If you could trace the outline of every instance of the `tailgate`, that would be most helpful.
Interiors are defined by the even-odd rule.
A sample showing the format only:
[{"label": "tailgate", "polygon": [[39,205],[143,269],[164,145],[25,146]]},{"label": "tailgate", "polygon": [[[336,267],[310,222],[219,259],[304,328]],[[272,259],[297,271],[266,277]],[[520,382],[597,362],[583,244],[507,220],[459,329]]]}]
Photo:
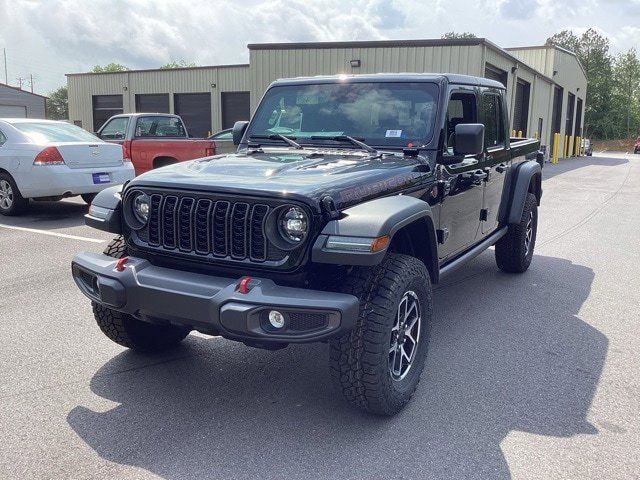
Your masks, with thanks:
[{"label": "tailgate", "polygon": [[78,142],[76,143],[64,143],[54,144],[62,156],[66,165],[70,168],[92,168],[113,167],[123,165],[123,153],[121,145],[108,143],[88,143]]}]

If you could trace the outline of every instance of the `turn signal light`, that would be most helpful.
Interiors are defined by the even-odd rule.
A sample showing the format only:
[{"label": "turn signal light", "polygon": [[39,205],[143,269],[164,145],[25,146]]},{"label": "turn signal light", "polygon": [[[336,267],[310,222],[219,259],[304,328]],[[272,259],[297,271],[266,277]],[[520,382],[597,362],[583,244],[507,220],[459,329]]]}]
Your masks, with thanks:
[{"label": "turn signal light", "polygon": [[51,146],[46,148],[36,155],[33,165],[62,165],[65,163],[62,156],[56,147]]}]

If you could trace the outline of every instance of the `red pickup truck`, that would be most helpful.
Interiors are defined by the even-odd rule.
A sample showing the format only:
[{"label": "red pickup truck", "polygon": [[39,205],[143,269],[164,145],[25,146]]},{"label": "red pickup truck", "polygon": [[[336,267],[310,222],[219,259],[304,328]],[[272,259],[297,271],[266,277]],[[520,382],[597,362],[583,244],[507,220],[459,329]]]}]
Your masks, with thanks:
[{"label": "red pickup truck", "polygon": [[137,175],[152,169],[183,161],[215,155],[215,141],[207,139],[199,139],[189,138],[187,130],[182,120],[178,115],[157,113],[133,113],[116,115],[107,120],[97,133],[100,138],[106,141],[123,145],[125,156],[131,159]]}]

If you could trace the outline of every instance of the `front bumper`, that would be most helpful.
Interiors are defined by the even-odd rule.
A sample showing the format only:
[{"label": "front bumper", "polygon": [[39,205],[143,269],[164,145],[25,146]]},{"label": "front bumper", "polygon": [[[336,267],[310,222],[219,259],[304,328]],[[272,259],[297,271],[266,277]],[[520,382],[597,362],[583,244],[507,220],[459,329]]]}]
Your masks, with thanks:
[{"label": "front bumper", "polygon": [[[184,326],[242,341],[260,343],[306,343],[344,334],[353,328],[359,312],[359,300],[353,295],[281,286],[268,279],[252,278],[247,294],[238,292],[240,280],[187,272],[155,266],[143,259],[129,257],[124,270],[116,271],[116,259],[102,254],[80,253],[73,258],[72,273],[77,285],[88,298],[107,307],[132,315],[144,321],[163,322]],[[285,316],[285,327],[274,329],[267,320],[270,310],[277,310]]]}]

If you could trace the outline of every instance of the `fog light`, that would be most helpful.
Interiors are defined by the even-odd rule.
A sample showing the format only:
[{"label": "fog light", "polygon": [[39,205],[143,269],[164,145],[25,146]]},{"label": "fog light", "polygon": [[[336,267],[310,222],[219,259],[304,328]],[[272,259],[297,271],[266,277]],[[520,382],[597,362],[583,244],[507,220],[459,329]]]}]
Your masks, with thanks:
[{"label": "fog light", "polygon": [[273,310],[269,312],[269,314],[268,318],[270,323],[273,327],[278,329],[284,327],[285,323],[285,320],[283,314],[278,311]]}]

